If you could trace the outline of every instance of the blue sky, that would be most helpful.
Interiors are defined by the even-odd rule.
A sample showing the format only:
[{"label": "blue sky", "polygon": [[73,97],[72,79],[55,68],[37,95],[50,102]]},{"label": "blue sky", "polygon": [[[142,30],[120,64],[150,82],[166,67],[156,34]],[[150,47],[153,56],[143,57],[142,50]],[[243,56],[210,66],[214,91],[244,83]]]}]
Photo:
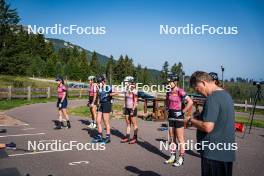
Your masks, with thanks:
[{"label": "blue sky", "polygon": [[[199,0],[184,1],[170,0],[130,0],[105,0],[83,1],[77,0],[73,1],[67,0],[45,0],[41,1],[31,0],[9,0],[11,6],[17,8],[19,14],[22,19],[20,23],[24,25],[51,26],[55,24],[61,24],[65,26],[76,24],[80,26],[106,26],[106,35],[47,35],[47,37],[64,39],[87,49],[96,51],[107,56],[113,55],[116,59],[122,54],[133,58],[135,63],[139,63],[150,68],[160,69],[166,60],[171,64],[181,61],[187,74],[190,74],[197,70],[214,71],[220,73],[220,67],[222,64],[226,68],[225,75],[227,78],[234,77],[243,77],[252,78],[257,80],[264,79],[264,37],[263,33],[264,25],[264,1],[258,0]],[[167,24],[173,26],[184,26],[188,24],[200,25],[207,24],[211,26],[237,26],[239,33],[236,35],[204,35],[200,36],[182,35],[160,35],[158,26],[162,24]]]}]

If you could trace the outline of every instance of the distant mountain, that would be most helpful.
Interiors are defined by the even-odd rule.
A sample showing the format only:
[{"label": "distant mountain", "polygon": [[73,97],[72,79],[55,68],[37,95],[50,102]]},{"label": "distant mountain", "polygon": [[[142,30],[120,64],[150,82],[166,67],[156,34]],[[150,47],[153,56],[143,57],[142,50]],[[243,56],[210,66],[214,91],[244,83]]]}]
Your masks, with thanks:
[{"label": "distant mountain", "polygon": [[[46,38],[46,41],[52,42],[54,46],[55,51],[57,51],[61,48],[72,48],[77,47],[81,52],[82,50],[86,51],[90,59],[92,56],[92,54],[93,52],[83,48],[77,45],[73,44],[70,42],[65,41],[60,39],[48,38]],[[96,52],[97,53],[97,57],[100,63],[100,64],[105,66],[107,63],[109,59],[109,57],[108,57]]]}]

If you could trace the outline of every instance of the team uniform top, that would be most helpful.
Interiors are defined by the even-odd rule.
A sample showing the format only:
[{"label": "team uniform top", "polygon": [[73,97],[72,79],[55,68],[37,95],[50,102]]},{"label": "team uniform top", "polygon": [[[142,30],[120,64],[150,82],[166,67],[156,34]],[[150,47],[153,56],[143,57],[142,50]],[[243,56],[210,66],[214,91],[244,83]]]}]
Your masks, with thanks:
[{"label": "team uniform top", "polygon": [[134,108],[135,100],[135,96],[137,96],[137,91],[135,90],[131,91],[133,92],[125,91],[125,108],[129,108],[130,109]]},{"label": "team uniform top", "polygon": [[91,97],[93,97],[97,91],[97,89],[96,84],[92,83],[89,85],[89,90],[88,90],[90,98]]},{"label": "team uniform top", "polygon": [[63,98],[64,92],[68,91],[67,90],[65,86],[63,85],[59,86],[58,85],[57,92],[58,99],[59,97],[60,99]]},{"label": "team uniform top", "polygon": [[167,93],[166,100],[166,104],[168,109],[173,110],[177,110],[177,111],[182,109],[182,101],[187,95],[183,89],[179,88],[175,89],[177,90],[171,90],[171,91]]},{"label": "team uniform top", "polygon": [[111,102],[111,98],[110,94],[112,93],[112,87],[110,86],[104,86],[100,88],[99,87],[98,96],[101,104],[102,103]]}]

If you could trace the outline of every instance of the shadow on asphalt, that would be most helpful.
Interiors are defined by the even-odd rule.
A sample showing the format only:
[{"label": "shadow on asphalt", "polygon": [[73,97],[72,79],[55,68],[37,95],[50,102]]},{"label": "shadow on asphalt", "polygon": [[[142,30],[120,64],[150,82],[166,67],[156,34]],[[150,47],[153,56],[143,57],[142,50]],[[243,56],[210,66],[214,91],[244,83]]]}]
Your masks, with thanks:
[{"label": "shadow on asphalt", "polygon": [[[0,158],[2,159],[3,158],[7,158],[8,156],[8,155],[5,150],[6,149],[0,149]],[[0,175],[1,175],[1,174],[0,173]]]},{"label": "shadow on asphalt", "polygon": [[143,171],[133,166],[127,166],[124,168],[128,171],[138,175],[139,176],[161,176],[161,175],[155,172],[151,171]]},{"label": "shadow on asphalt", "polygon": [[98,134],[98,133],[97,129],[94,129],[84,128],[81,130],[87,131],[87,132],[90,136],[92,138],[96,138]]},{"label": "shadow on asphalt", "polygon": [[78,120],[82,123],[80,124],[86,125],[90,125],[92,123],[88,120],[86,120],[80,119],[82,120]]},{"label": "shadow on asphalt", "polygon": [[3,176],[22,176],[19,172],[17,168],[4,168],[6,169],[1,169],[0,171],[0,175]]},{"label": "shadow on asphalt", "polygon": [[57,127],[59,123],[59,121],[57,120],[52,120],[52,122],[53,122],[55,127]]},{"label": "shadow on asphalt", "polygon": [[111,135],[113,135],[121,139],[125,137],[125,135],[117,129],[112,127],[110,131]]},{"label": "shadow on asphalt", "polygon": [[161,157],[165,159],[169,158],[168,157],[168,155],[167,155],[162,152],[161,151],[160,149],[150,143],[146,141],[142,141],[138,140],[137,144],[148,151]]}]

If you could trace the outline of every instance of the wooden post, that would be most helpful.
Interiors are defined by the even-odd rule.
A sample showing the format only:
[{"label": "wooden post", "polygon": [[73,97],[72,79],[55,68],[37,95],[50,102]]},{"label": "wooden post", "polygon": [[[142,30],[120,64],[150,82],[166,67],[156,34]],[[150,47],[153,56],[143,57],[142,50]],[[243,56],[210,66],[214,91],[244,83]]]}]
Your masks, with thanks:
[{"label": "wooden post", "polygon": [[147,99],[144,99],[144,114],[148,113],[147,112]]},{"label": "wooden post", "polygon": [[49,90],[51,90],[49,86],[47,89],[47,98],[49,99],[51,96],[51,91]]},{"label": "wooden post", "polygon": [[248,104],[247,105],[247,100],[245,100],[245,112],[247,112]]},{"label": "wooden post", "polygon": [[28,90],[27,99],[29,102],[31,99],[31,88],[32,87],[28,86]]},{"label": "wooden post", "polygon": [[83,97],[82,96],[82,87],[80,90],[79,98]]},{"label": "wooden post", "polygon": [[8,86],[8,100],[11,100],[12,96],[12,87],[10,86]]}]

